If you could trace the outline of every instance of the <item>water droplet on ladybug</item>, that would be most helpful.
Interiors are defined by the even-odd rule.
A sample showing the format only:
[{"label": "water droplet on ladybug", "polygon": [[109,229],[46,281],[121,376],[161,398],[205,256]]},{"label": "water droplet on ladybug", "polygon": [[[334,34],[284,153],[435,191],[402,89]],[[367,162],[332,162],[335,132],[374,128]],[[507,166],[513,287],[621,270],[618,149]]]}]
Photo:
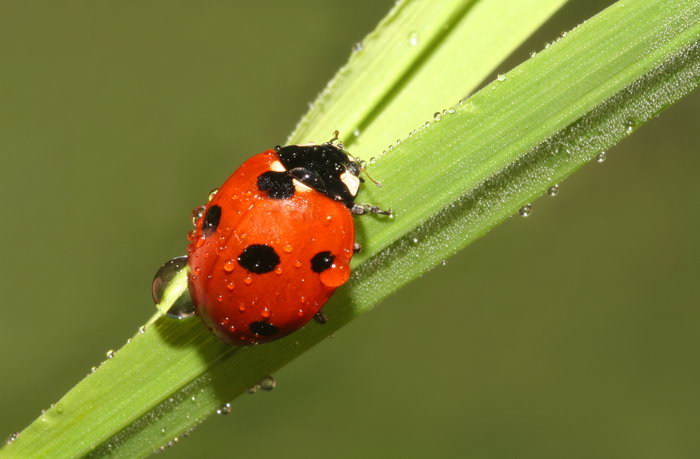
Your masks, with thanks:
[{"label": "water droplet on ladybug", "polygon": [[236,285],[232,282],[234,281],[229,281],[231,282],[226,283],[226,288],[229,290],[234,290],[235,286]]},{"label": "water droplet on ladybug", "polygon": [[280,267],[282,266],[277,266],[275,270],[275,272],[277,275],[281,275],[283,272],[282,268]]},{"label": "water droplet on ladybug", "polygon": [[261,316],[264,318],[269,318],[271,315],[270,311],[268,308],[264,308],[261,313]]},{"label": "water droplet on ladybug", "polygon": [[296,260],[294,264],[296,268],[300,268],[302,265],[301,261],[300,260]]},{"label": "water droplet on ladybug", "polygon": [[244,303],[240,303],[238,308],[240,312],[244,312],[246,311],[246,307],[245,307]]},{"label": "water droplet on ladybug", "polygon": [[248,277],[244,278],[244,283],[247,285],[251,285],[252,283],[252,278],[250,276],[246,276]]},{"label": "water droplet on ladybug", "polygon": [[205,206],[198,206],[193,209],[191,214],[192,216],[192,223],[195,227],[196,226],[198,221],[201,219],[204,214],[205,210]]},{"label": "water droplet on ladybug", "polygon": [[218,295],[217,297],[217,301],[219,302],[223,302],[223,295]]},{"label": "water droplet on ladybug", "polygon": [[326,285],[328,287],[337,287],[345,283],[349,279],[350,273],[349,264],[339,260],[335,260],[337,261],[329,268],[320,273],[319,278],[322,284]]},{"label": "water droplet on ladybug", "polygon": [[303,317],[304,315],[304,311],[303,309],[299,309],[297,312],[297,314],[299,317]]},{"label": "water droplet on ladybug", "polygon": [[284,244],[283,251],[286,253],[291,253],[293,249],[293,246],[290,244],[286,244],[285,246]]},{"label": "water droplet on ladybug", "polygon": [[223,266],[224,271],[228,273],[232,272],[234,270],[235,266],[235,264],[233,260],[227,260]]},{"label": "water droplet on ladybug", "polygon": [[208,196],[208,201],[210,201],[215,197],[219,190],[218,188],[215,188],[211,190]]}]

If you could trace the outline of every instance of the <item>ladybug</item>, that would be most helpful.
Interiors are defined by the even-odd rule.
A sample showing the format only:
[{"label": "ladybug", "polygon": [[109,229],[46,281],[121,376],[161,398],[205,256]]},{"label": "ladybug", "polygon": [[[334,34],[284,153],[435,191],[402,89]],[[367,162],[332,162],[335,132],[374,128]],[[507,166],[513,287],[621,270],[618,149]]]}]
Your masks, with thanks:
[{"label": "ladybug", "polygon": [[188,289],[196,313],[219,338],[231,344],[250,345],[278,339],[298,329],[314,318],[322,324],[327,320],[321,309],[336,289],[349,279],[351,257],[360,249],[355,240],[353,216],[370,213],[392,216],[391,212],[375,206],[354,203],[361,181],[361,164],[344,150],[337,133],[331,141],[321,144],[279,146],[251,157],[231,175],[219,189],[212,192],[206,205],[196,209],[193,214],[195,228],[189,235],[188,258]]}]

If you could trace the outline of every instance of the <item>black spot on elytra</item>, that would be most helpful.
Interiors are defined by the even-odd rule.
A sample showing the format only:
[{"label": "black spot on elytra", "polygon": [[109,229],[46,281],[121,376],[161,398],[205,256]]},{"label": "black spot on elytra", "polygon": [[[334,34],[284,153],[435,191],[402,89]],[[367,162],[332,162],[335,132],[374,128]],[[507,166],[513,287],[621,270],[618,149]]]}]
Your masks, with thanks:
[{"label": "black spot on elytra", "polygon": [[261,244],[254,244],[246,247],[244,251],[238,256],[238,261],[241,266],[251,272],[258,274],[263,274],[273,271],[280,262],[279,256],[273,248],[267,245]]},{"label": "black spot on elytra", "polygon": [[216,205],[212,205],[206,212],[203,218],[202,231],[205,236],[208,236],[215,232],[219,224],[222,214],[222,210],[220,206]]},{"label": "black spot on elytra", "polygon": [[256,322],[252,322],[249,326],[250,330],[254,333],[263,336],[272,336],[278,333],[278,328],[273,325],[263,321],[258,321]]},{"label": "black spot on elytra", "polygon": [[311,262],[311,268],[313,272],[319,273],[331,267],[335,258],[330,251],[324,251],[318,253],[312,257]]},{"label": "black spot on elytra", "polygon": [[275,199],[288,199],[294,195],[295,189],[292,177],[285,172],[268,171],[258,176],[257,183],[259,190],[267,192],[268,197]]}]

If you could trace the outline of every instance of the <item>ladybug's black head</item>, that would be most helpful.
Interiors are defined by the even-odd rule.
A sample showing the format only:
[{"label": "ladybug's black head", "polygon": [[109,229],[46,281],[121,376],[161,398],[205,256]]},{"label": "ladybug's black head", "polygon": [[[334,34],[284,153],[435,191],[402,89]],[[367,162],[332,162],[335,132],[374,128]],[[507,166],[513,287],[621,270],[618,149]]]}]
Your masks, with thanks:
[{"label": "ladybug's black head", "polygon": [[360,165],[355,161],[339,146],[330,142],[318,145],[290,145],[276,149],[281,163],[293,179],[308,187],[316,190],[335,200],[343,202],[348,208],[352,208],[354,200],[357,194],[361,180],[359,176],[361,171]]}]

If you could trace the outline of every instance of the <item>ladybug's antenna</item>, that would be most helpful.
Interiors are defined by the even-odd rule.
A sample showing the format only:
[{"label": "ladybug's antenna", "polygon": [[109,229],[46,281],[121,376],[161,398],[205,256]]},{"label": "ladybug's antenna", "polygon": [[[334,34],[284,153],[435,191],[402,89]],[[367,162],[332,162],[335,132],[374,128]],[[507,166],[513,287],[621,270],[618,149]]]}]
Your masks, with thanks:
[{"label": "ladybug's antenna", "polygon": [[330,139],[327,143],[332,145],[336,143],[337,143],[340,148],[344,147],[343,146],[342,143],[339,138],[339,131],[337,130],[336,129],[333,133],[333,138]]},{"label": "ladybug's antenna", "polygon": [[378,187],[382,187],[382,182],[376,180],[371,177],[368,173],[366,169],[366,165],[362,167],[361,170],[370,181]]}]

